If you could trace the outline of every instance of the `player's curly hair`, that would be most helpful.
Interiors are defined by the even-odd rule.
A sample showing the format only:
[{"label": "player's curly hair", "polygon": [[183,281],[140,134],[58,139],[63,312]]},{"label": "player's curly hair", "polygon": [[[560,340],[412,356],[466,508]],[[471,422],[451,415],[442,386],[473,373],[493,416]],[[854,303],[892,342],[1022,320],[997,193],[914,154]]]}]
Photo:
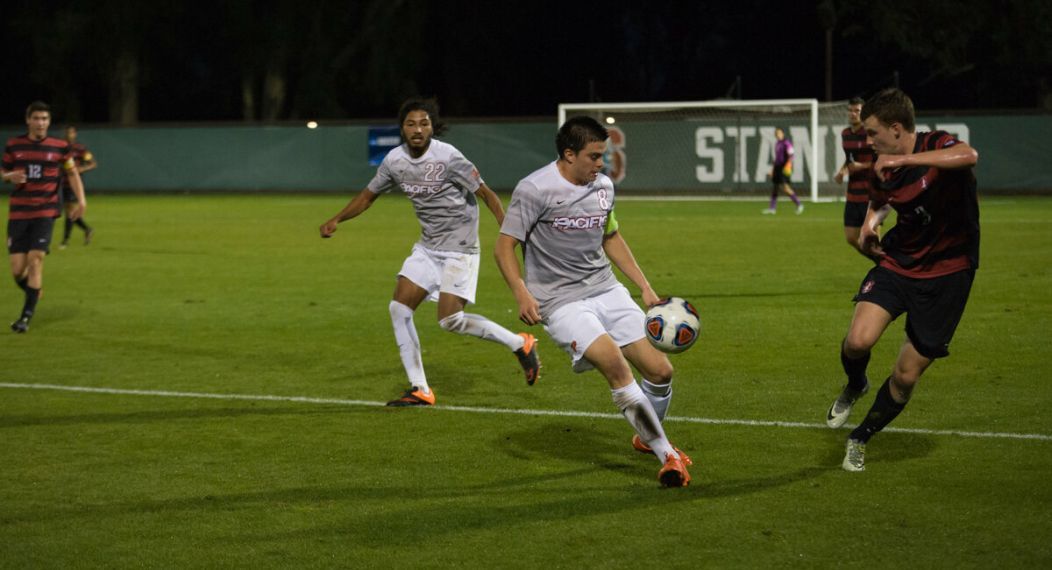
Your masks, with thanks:
[{"label": "player's curly hair", "polygon": [[446,131],[446,125],[441,121],[439,111],[439,104],[435,98],[428,98],[417,96],[408,99],[403,102],[399,110],[398,117],[398,122],[400,130],[406,118],[409,113],[415,111],[423,111],[427,113],[432,126],[434,136],[440,135]]},{"label": "player's curly hair", "polygon": [[864,102],[860,117],[864,121],[871,116],[875,116],[883,125],[890,126],[895,123],[899,123],[905,131],[911,133],[915,131],[915,114],[913,102],[904,92],[897,88],[887,88],[875,94]]},{"label": "player's curly hair", "polygon": [[562,158],[565,150],[570,150],[575,153],[580,152],[584,147],[593,142],[602,142],[607,140],[609,136],[608,130],[592,117],[584,116],[576,116],[567,120],[560,128],[556,137],[556,144],[559,158]]}]

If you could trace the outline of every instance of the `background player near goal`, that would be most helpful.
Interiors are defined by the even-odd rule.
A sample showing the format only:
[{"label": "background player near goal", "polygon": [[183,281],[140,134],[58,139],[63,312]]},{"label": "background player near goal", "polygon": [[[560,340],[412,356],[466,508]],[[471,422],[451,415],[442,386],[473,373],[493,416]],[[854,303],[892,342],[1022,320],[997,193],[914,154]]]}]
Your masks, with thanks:
[{"label": "background player near goal", "polygon": [[843,221],[845,238],[849,245],[861,253],[861,245],[859,241],[860,231],[866,216],[870,194],[876,182],[873,166],[877,156],[868,140],[861,118],[861,114],[864,100],[857,97],[849,100],[847,106],[847,115],[849,124],[841,133],[842,148],[845,156],[844,163],[834,176],[835,183],[841,184],[847,177],[848,183],[845,198]]},{"label": "background player near goal", "polygon": [[[90,245],[94,232],[93,228],[89,226],[83,216],[75,219],[70,216],[77,204],[76,197],[71,184],[67,175],[62,178],[62,197],[64,216],[63,238],[60,244],[60,248],[64,249],[68,244],[74,224],[84,232],[84,245]],[[77,173],[81,175],[97,168],[98,164],[93,154],[84,144],[77,141],[78,133],[76,126],[70,125],[65,128],[66,138],[72,148],[74,162]]]}]

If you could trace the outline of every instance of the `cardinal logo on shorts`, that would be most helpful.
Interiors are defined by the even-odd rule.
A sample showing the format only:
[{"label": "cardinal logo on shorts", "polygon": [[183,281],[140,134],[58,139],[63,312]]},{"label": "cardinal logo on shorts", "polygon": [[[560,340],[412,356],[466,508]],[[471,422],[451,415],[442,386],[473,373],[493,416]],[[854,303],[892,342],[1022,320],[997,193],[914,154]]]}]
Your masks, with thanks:
[{"label": "cardinal logo on shorts", "polygon": [[865,295],[871,291],[875,284],[874,280],[870,280],[865,282],[862,287],[860,293]]}]

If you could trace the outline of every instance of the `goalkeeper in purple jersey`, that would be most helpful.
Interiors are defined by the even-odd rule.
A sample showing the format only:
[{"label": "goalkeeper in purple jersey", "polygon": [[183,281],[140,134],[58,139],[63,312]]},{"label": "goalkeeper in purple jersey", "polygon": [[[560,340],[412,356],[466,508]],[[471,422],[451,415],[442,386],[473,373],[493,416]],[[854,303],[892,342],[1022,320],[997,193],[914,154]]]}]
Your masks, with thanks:
[{"label": "goalkeeper in purple jersey", "polygon": [[776,214],[776,205],[779,191],[786,193],[796,206],[796,213],[801,214],[804,208],[796,194],[790,186],[789,182],[793,166],[793,159],[795,152],[791,141],[786,138],[785,131],[780,127],[775,127],[775,136],[777,140],[774,150],[774,163],[770,175],[772,182],[772,189],[770,197],[769,207],[762,212],[766,214]]}]

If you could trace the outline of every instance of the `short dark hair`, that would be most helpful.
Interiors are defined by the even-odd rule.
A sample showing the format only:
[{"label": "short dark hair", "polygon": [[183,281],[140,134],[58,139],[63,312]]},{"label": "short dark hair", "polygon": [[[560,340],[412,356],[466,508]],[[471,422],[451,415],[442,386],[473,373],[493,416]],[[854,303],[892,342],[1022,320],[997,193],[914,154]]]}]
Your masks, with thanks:
[{"label": "short dark hair", "polygon": [[854,96],[849,99],[848,104],[849,106],[860,105],[864,105],[865,101],[864,99],[858,96]]},{"label": "short dark hair", "polygon": [[889,126],[898,122],[906,131],[911,133],[915,131],[915,113],[912,100],[904,92],[897,88],[887,88],[877,93],[864,103],[860,117],[863,121],[874,115],[882,124]]},{"label": "short dark hair", "polygon": [[609,136],[608,130],[595,119],[587,116],[576,116],[567,120],[560,128],[556,137],[556,144],[559,158],[563,157],[564,151],[568,149],[575,153],[580,152],[584,147],[593,142],[605,142]]},{"label": "short dark hair", "polygon": [[35,112],[47,112],[50,114],[51,110],[49,105],[46,103],[40,100],[31,102],[26,110],[26,118],[28,118]]},{"label": "short dark hair", "polygon": [[408,114],[414,111],[423,111],[427,113],[431,122],[434,135],[439,135],[445,131],[445,124],[441,121],[439,113],[439,104],[435,98],[428,98],[416,96],[405,100],[400,107],[398,115],[398,122],[400,130]]}]

